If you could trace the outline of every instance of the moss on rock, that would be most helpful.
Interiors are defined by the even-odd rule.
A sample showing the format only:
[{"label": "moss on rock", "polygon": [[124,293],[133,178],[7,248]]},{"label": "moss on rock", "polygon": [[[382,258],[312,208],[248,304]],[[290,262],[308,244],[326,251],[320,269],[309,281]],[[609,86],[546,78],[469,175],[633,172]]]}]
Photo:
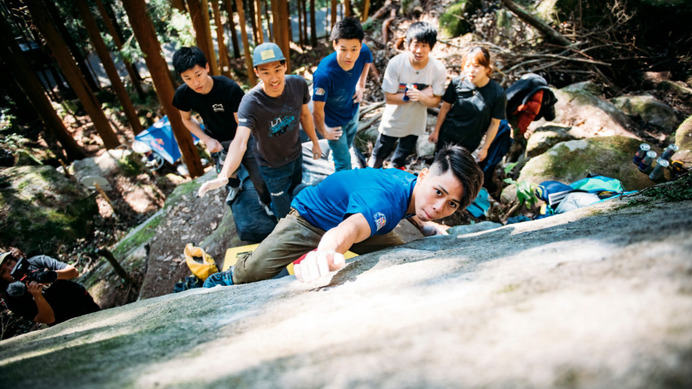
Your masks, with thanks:
[{"label": "moss on rock", "polygon": [[5,183],[0,190],[0,213],[3,217],[0,226],[0,242],[5,245],[21,246],[25,252],[50,252],[56,250],[61,243],[85,236],[90,232],[93,217],[98,211],[94,197],[49,166],[24,166],[5,169],[0,172],[1,181]]},{"label": "moss on rock", "polygon": [[[639,190],[654,185],[647,175],[639,171],[637,166],[632,163],[632,158],[641,141],[623,136],[615,136],[611,137],[601,137],[563,142],[556,145],[547,152],[530,160],[521,171],[518,181],[526,181],[537,184],[547,180],[553,180],[565,183],[570,183],[586,177],[588,174],[605,176],[619,179],[626,190]],[[660,153],[660,149],[653,147],[656,151]]]},{"label": "moss on rock", "polygon": [[444,14],[440,16],[439,26],[441,35],[448,37],[454,37],[465,34],[470,31],[470,24],[464,15],[473,13],[479,6],[477,1],[471,0],[461,0],[448,7]]}]

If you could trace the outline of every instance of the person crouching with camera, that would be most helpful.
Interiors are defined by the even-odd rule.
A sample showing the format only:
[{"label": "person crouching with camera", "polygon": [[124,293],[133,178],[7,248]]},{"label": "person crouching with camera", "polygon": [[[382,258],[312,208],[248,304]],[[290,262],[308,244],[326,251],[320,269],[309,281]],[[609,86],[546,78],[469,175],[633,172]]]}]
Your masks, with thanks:
[{"label": "person crouching with camera", "polygon": [[27,258],[19,249],[12,247],[9,252],[0,254],[0,295],[9,309],[16,314],[34,322],[47,324],[51,326],[75,317],[100,310],[100,308],[82,285],[69,280],[79,276],[79,272],[74,266],[64,263],[45,255],[40,255]]}]

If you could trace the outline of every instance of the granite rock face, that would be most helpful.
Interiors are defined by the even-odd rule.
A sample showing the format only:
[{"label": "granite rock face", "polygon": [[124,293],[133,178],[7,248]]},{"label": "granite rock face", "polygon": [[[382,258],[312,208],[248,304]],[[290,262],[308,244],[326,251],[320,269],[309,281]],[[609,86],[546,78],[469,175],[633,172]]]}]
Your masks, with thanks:
[{"label": "granite rock face", "polygon": [[314,284],[301,284],[292,277],[236,286],[199,289],[149,299],[77,318],[53,327],[0,342],[0,376],[7,387],[132,388],[222,387],[287,388],[324,387],[430,388],[461,387],[582,388],[632,387],[643,388],[689,387],[692,383],[692,260],[692,206],[689,181],[680,186],[659,186],[656,193],[682,193],[687,200],[666,203],[644,195],[606,202],[548,218],[462,235],[420,239],[399,247],[358,257],[343,269]]}]

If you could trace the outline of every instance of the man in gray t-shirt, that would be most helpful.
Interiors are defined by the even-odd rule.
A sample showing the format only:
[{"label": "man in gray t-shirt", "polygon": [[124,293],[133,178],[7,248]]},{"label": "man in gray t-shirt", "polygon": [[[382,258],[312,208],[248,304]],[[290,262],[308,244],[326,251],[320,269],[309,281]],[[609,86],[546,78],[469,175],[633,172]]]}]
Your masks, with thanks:
[{"label": "man in gray t-shirt", "polygon": [[427,107],[437,107],[444,92],[444,85],[446,77],[446,70],[443,64],[428,55],[435,45],[437,32],[433,26],[425,22],[416,22],[409,27],[406,36],[407,51],[392,58],[388,63],[383,80],[382,86],[386,99],[386,105],[379,128],[379,133],[369,165],[376,168],[380,168],[385,159],[391,154],[397,141],[398,145],[391,160],[394,167],[404,168],[406,157],[414,153],[418,137],[425,132],[427,117]]},{"label": "man in gray t-shirt", "polygon": [[237,168],[248,145],[248,139],[252,133],[256,141],[254,151],[260,166],[260,171],[270,192],[272,201],[272,210],[277,218],[282,218],[289,213],[294,188],[302,182],[302,156],[299,135],[299,123],[312,142],[313,157],[318,160],[321,156],[321,151],[316,134],[311,114],[307,106],[310,99],[307,84],[300,76],[286,76],[285,58],[277,45],[273,43],[265,43],[256,47],[253,56],[253,64],[255,73],[262,82],[244,96],[238,109],[239,126],[229,148],[232,159],[226,162],[218,177],[203,184],[198,193],[201,197],[209,190],[225,186],[229,176]]}]

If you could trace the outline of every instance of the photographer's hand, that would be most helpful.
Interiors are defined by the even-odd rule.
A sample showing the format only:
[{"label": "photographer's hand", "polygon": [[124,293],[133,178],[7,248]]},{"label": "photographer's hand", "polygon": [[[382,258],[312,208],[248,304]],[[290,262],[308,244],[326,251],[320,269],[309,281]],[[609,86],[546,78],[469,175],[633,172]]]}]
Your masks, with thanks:
[{"label": "photographer's hand", "polygon": [[32,295],[37,307],[38,312],[33,320],[34,322],[50,324],[55,321],[55,315],[53,309],[44,297],[42,291],[42,287],[39,283],[32,281],[27,286],[28,292]]},{"label": "photographer's hand", "polygon": [[42,297],[42,286],[39,282],[31,281],[27,286],[27,290],[34,298],[35,300],[38,296]]}]

